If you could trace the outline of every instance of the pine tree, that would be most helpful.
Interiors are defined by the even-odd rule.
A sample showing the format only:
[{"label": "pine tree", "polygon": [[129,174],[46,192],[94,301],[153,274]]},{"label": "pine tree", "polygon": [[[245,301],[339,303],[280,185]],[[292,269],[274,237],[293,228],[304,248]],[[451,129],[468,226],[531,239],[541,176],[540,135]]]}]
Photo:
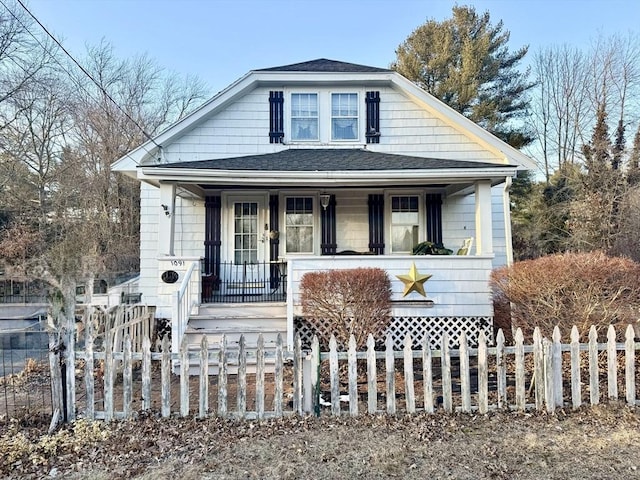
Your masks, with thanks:
[{"label": "pine tree", "polygon": [[415,30],[396,50],[397,58],[391,67],[459,112],[517,148],[531,142],[531,137],[523,128],[516,128],[511,121],[524,114],[529,105],[525,94],[534,84],[527,81],[528,72],[522,73],[516,68],[528,51],[528,47],[523,47],[512,53],[507,46],[510,36],[509,31],[503,30],[502,22],[492,26],[488,11],[479,16],[473,7],[454,6],[453,17],[440,23],[434,20],[429,20]]}]

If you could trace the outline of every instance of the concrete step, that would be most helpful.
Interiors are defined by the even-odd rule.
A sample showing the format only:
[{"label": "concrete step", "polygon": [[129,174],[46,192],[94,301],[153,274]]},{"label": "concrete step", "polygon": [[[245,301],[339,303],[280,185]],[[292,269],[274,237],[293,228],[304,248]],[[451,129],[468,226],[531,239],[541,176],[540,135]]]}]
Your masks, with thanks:
[{"label": "concrete step", "polygon": [[260,327],[231,329],[231,328],[207,329],[202,328],[196,329],[187,329],[186,336],[189,349],[199,349],[203,338],[206,336],[209,347],[217,348],[224,334],[226,341],[227,349],[238,349],[240,338],[244,334],[245,344],[246,348],[256,349],[259,335],[262,334],[265,348],[275,348],[278,334],[282,336],[283,346],[286,349],[286,329],[276,329],[268,327]]}]

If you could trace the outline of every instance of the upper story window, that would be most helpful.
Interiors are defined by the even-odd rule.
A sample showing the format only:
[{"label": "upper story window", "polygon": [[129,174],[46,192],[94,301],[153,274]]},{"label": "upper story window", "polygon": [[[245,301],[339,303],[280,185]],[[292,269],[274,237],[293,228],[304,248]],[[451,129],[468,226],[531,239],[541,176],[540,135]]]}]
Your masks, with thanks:
[{"label": "upper story window", "polygon": [[285,221],[286,233],[286,253],[313,253],[314,222],[313,209],[313,197],[288,197],[286,200]]},{"label": "upper story window", "polygon": [[310,141],[319,140],[318,117],[319,117],[318,100],[318,95],[315,93],[295,93],[291,95],[291,139],[298,141]]},{"label": "upper story window", "polygon": [[331,130],[332,140],[356,140],[358,137],[358,97],[356,93],[333,93],[331,96]]},{"label": "upper story window", "polygon": [[410,254],[414,246],[419,243],[420,217],[419,196],[415,195],[407,195],[403,196],[391,196],[391,247],[392,253],[403,253]]}]

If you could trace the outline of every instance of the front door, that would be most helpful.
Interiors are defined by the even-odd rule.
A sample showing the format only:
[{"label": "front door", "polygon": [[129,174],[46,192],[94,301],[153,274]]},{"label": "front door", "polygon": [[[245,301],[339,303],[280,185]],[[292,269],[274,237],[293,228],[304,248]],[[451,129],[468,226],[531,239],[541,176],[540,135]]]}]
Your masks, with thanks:
[{"label": "front door", "polygon": [[268,274],[268,267],[265,262],[268,245],[268,225],[265,212],[265,200],[263,196],[234,196],[228,198],[229,226],[230,237],[229,247],[227,251],[226,278],[222,281],[227,284],[226,294],[234,296],[259,295],[264,294],[267,288]]}]

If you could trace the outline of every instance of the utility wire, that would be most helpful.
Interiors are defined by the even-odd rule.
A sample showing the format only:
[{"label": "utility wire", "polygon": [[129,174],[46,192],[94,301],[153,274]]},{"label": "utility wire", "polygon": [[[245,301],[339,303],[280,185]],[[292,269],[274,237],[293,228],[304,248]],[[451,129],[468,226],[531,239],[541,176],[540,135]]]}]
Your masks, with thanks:
[{"label": "utility wire", "polygon": [[[17,0],[20,5],[29,15],[46,33],[55,43],[73,62],[98,88],[109,100],[120,111],[141,131],[144,136],[160,149],[162,148],[144,129],[144,128],[123,109],[104,88],[65,48],[49,31],[28,9],[21,0]],[[28,26],[24,24],[8,6],[3,0],[0,0],[0,2],[5,8],[9,12],[36,41],[51,58],[73,79],[73,76],[48,48],[44,45],[36,35],[32,33]],[[79,81],[77,85],[85,91],[107,114],[109,113],[100,102],[96,100],[93,96]],[[126,156],[132,159],[134,163],[138,164],[127,152]],[[147,153],[151,153],[148,149],[143,146]]]},{"label": "utility wire", "polygon": [[33,14],[25,5],[21,0],[16,0],[22,7],[44,31],[59,47],[80,69],[103,93],[127,118],[138,127],[145,137],[146,137],[159,148],[162,148],[154,140],[144,129],[141,125],[130,116],[111,96],[98,81],[96,81],[92,75],[83,67],[49,31]]}]

